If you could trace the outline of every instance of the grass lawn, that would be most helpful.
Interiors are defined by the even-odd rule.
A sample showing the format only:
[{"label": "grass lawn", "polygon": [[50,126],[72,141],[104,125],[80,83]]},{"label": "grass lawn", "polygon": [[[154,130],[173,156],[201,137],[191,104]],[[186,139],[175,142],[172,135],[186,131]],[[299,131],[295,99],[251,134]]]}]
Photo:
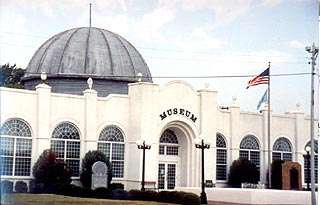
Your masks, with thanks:
[{"label": "grass lawn", "polygon": [[87,204],[94,205],[174,205],[172,204],[156,202],[135,201],[117,200],[100,199],[86,198],[71,197],[59,195],[47,194],[2,194],[1,197],[1,204],[24,205],[83,205]]}]

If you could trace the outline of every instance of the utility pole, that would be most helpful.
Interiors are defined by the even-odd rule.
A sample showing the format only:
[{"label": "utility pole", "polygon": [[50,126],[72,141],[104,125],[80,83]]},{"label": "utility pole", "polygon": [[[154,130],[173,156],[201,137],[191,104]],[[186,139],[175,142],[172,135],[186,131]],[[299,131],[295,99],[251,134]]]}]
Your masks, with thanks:
[{"label": "utility pole", "polygon": [[318,55],[318,51],[319,49],[315,46],[314,42],[311,47],[306,47],[305,49],[307,52],[311,54],[311,97],[310,116],[310,128],[311,148],[311,154],[310,158],[311,166],[311,201],[312,205],[316,205],[315,183],[315,172],[314,153],[315,146],[314,137],[314,76],[316,73],[315,69],[316,61]]},{"label": "utility pole", "polygon": [[92,8],[92,3],[90,3],[89,6],[89,26],[91,29],[91,14],[92,16],[91,12]]}]

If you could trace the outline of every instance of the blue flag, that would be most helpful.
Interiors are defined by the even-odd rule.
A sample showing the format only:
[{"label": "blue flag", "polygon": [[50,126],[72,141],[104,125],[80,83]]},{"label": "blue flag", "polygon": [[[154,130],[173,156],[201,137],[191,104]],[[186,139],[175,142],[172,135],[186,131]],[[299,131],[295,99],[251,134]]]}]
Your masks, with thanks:
[{"label": "blue flag", "polygon": [[261,104],[268,101],[267,89],[264,94],[260,100],[257,106],[257,110],[259,110],[261,105],[263,105]]}]

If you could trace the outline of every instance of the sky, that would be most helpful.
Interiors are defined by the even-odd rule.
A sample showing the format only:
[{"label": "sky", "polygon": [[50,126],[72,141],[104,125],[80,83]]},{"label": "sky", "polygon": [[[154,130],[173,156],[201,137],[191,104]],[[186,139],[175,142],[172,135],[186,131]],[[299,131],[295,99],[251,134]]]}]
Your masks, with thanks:
[{"label": "sky", "polygon": [[[243,111],[257,112],[256,106],[266,89],[266,84],[245,89],[250,77],[240,78],[178,78],[184,76],[256,75],[266,69],[269,61],[271,62],[270,74],[301,73],[310,73],[311,68],[308,63],[310,55],[305,51],[305,46],[310,46],[314,41],[318,46],[318,2],[314,0],[150,0],[21,0],[0,0],[0,64],[9,63],[25,68],[35,51],[45,40],[58,33],[71,28],[89,26],[89,3],[92,2],[92,26],[109,30],[123,36],[137,48],[144,58],[150,69],[154,82],[163,85],[167,82],[176,79],[185,80],[197,90],[205,87],[209,83],[210,88],[218,91],[218,104],[225,107],[232,103],[232,99],[236,98]],[[300,109],[309,115],[310,95],[310,75],[271,77],[271,101],[272,111],[276,113],[283,113]],[[174,76],[177,78],[158,78],[156,77]]]}]

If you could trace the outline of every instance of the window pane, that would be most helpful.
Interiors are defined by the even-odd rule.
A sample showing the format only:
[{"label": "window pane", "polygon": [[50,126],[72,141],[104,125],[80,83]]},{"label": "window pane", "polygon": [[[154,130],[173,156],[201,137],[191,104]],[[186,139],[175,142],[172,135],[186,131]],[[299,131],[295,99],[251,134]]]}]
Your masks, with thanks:
[{"label": "window pane", "polygon": [[227,166],[225,165],[217,165],[216,176],[218,181],[219,180],[226,180],[227,178]]},{"label": "window pane", "polygon": [[166,149],[166,154],[169,155],[178,155],[178,147],[176,146],[167,146]]},{"label": "window pane", "polygon": [[65,141],[52,140],[51,143],[51,150],[56,154],[57,158],[64,158],[64,157]]},{"label": "window pane", "polygon": [[68,141],[67,144],[67,148],[66,152],[67,150],[66,158],[80,158],[80,142]]},{"label": "window pane", "polygon": [[260,153],[256,151],[251,151],[250,154],[250,160],[255,163],[256,166],[259,167],[260,167]]},{"label": "window pane", "polygon": [[12,172],[13,170],[13,157],[2,157],[0,158],[1,162],[0,160],[1,175],[5,175],[9,176],[13,174]]},{"label": "window pane", "polygon": [[292,154],[290,153],[283,153],[283,160],[292,161]]},{"label": "window pane", "polygon": [[79,168],[80,160],[73,160],[67,159],[66,161],[67,167],[71,169],[72,171],[72,176],[79,176]]},{"label": "window pane", "polygon": [[164,147],[165,146],[161,145],[159,147],[159,153],[160,155],[164,155]]},{"label": "window pane", "polygon": [[112,143],[112,160],[124,160],[124,144],[120,144]]},{"label": "window pane", "polygon": [[281,160],[281,153],[277,152],[272,152],[272,158],[273,162],[275,160]]},{"label": "window pane", "polygon": [[1,150],[0,148],[0,155],[9,156],[13,156],[14,146],[14,138],[2,137],[0,139]]},{"label": "window pane", "polygon": [[31,158],[16,158],[15,167],[15,176],[30,176],[31,160]]},{"label": "window pane", "polygon": [[159,164],[158,171],[158,189],[164,189],[165,183],[164,185],[165,181],[165,164]]},{"label": "window pane", "polygon": [[112,161],[112,167],[113,173],[113,177],[117,178],[121,178],[123,177],[124,163],[123,161]]},{"label": "window pane", "polygon": [[216,157],[217,155],[216,161],[217,159],[216,163],[219,164],[226,164],[227,162],[227,150],[223,149],[217,149],[217,153]]},{"label": "window pane", "polygon": [[100,143],[99,141],[98,146],[98,150],[104,153],[109,160],[110,158],[110,143]]},{"label": "window pane", "polygon": [[244,150],[240,150],[239,154],[239,158],[244,159],[248,159],[249,161],[249,151]]},{"label": "window pane", "polygon": [[167,167],[168,165],[167,182],[167,188],[169,189],[173,189],[175,188],[176,174],[176,164],[168,164]]},{"label": "window pane", "polygon": [[16,144],[17,142],[16,147],[16,156],[23,157],[31,157],[32,143],[31,139],[19,139],[18,137]]}]

